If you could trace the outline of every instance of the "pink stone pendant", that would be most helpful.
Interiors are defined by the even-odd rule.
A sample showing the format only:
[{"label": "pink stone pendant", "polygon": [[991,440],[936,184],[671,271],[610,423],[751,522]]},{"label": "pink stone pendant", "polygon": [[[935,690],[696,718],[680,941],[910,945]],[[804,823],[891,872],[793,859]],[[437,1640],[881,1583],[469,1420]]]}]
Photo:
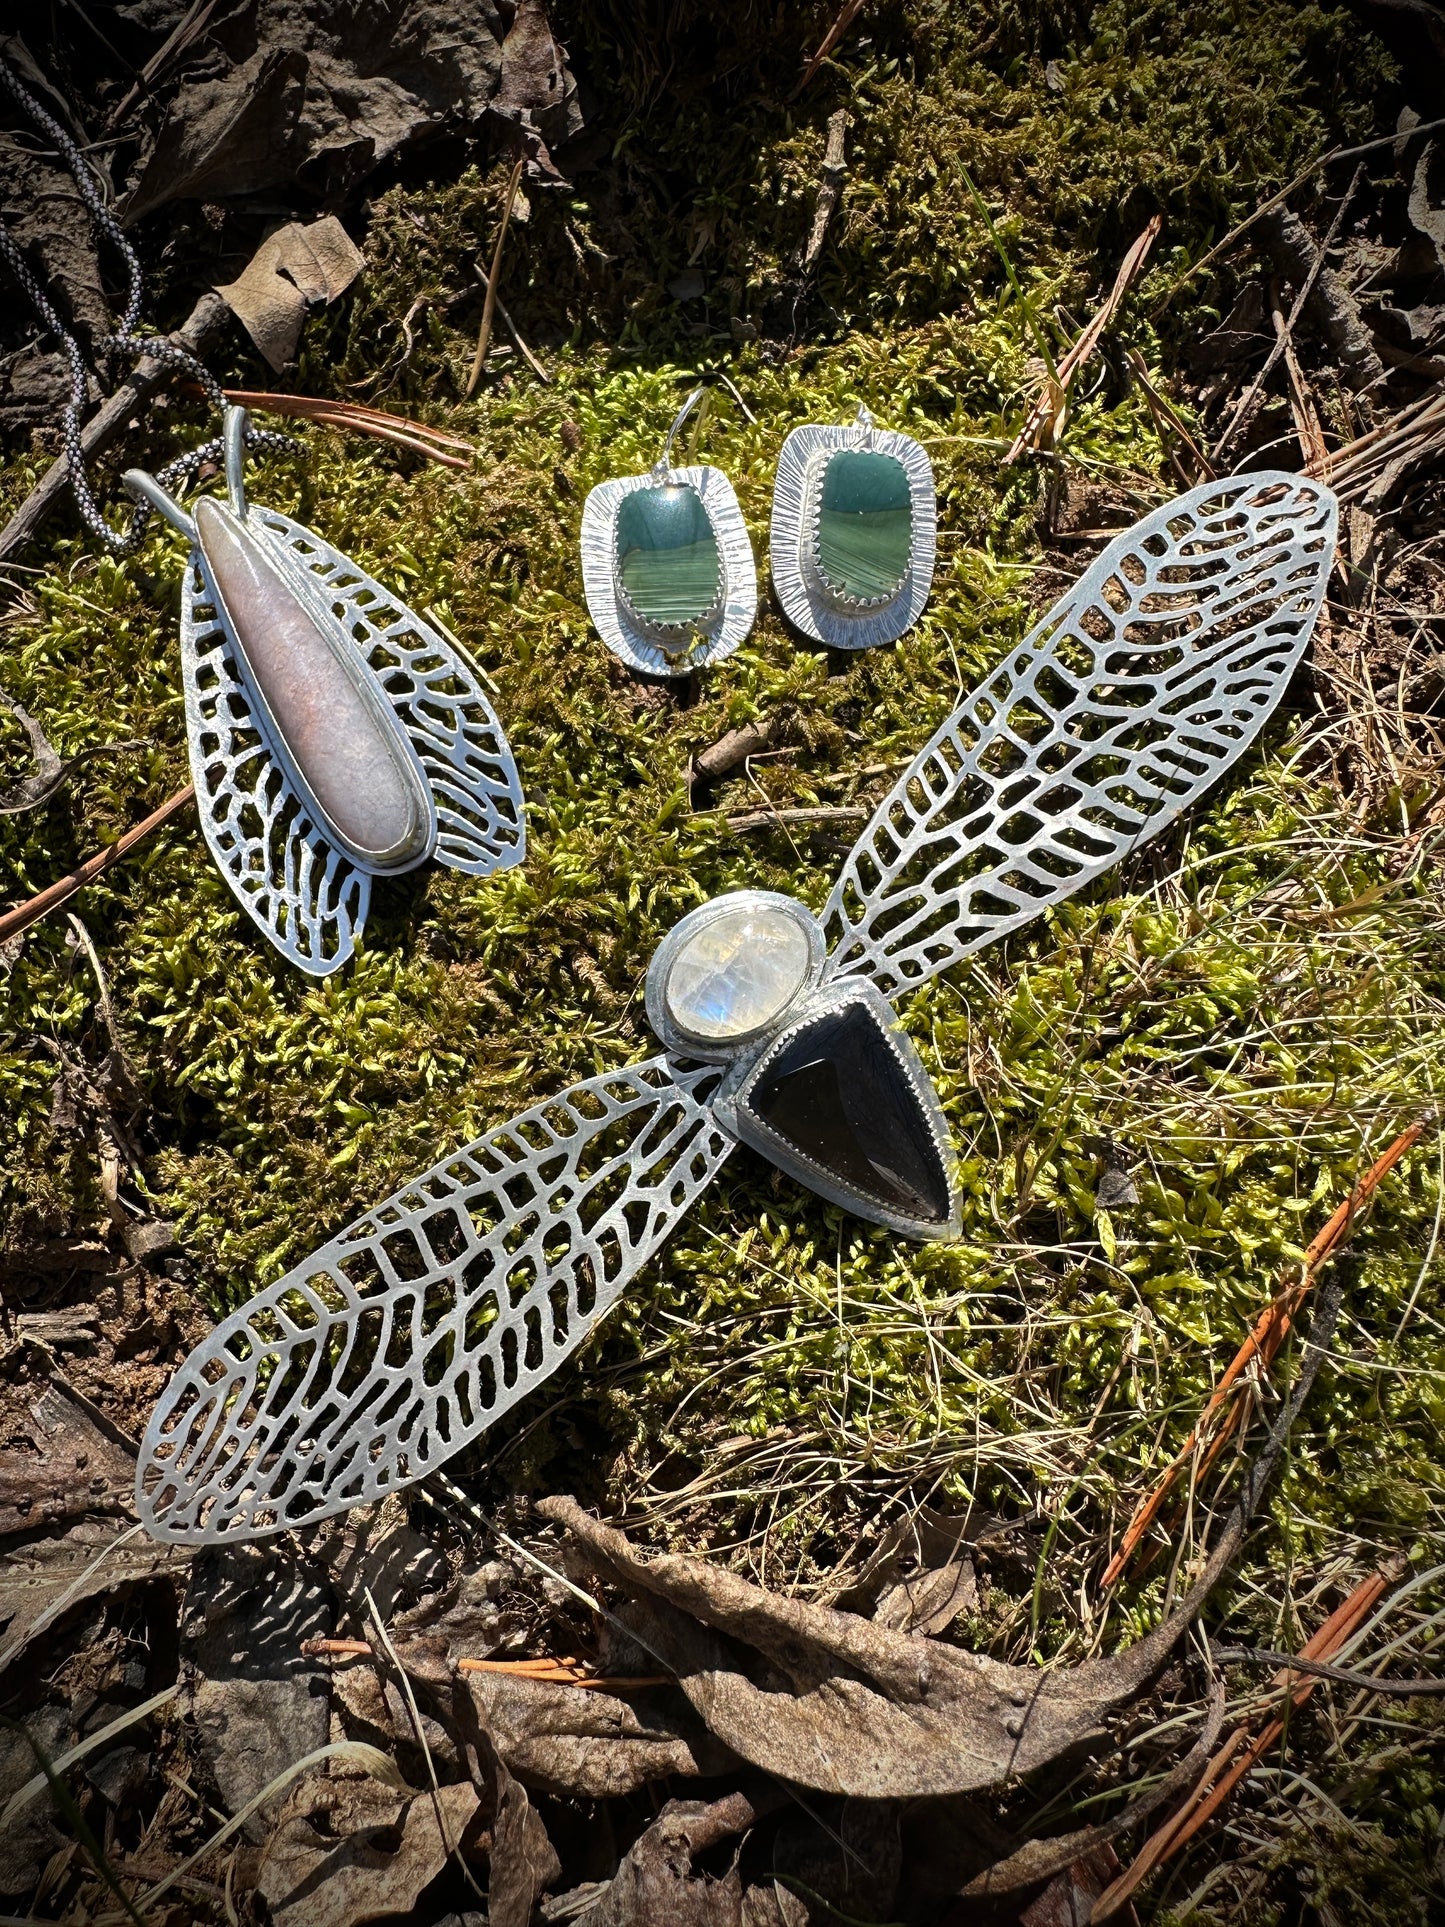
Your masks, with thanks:
[{"label": "pink stone pendant", "polygon": [[203,830],[214,858],[243,907],[281,952],[309,975],[328,975],[347,961],[365,922],[372,876],[402,873],[431,858],[478,876],[521,863],[525,853],[525,814],[519,779],[505,734],[483,690],[479,673],[457,646],[309,529],[246,499],[243,476],[246,412],[231,406],[224,422],[228,502],[204,496],[190,517],[148,473],[129,471],[125,485],[185,535],[191,547],[182,599],[182,666],[191,765]]}]

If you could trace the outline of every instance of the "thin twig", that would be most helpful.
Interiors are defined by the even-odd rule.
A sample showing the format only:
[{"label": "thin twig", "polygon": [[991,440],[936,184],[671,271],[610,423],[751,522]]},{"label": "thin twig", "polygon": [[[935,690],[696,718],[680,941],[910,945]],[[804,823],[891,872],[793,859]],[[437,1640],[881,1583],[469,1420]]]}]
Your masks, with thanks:
[{"label": "thin twig", "polygon": [[745,831],[774,826],[861,824],[867,817],[868,811],[860,806],[839,806],[835,807],[803,807],[776,809],[770,808],[731,815],[726,818],[728,828],[733,831]]},{"label": "thin twig", "polygon": [[829,225],[840,201],[846,176],[845,137],[851,118],[845,109],[840,109],[829,118],[821,179],[815,204],[813,220],[809,235],[798,255],[796,265],[804,275],[811,274],[820,255]]},{"label": "thin twig", "polygon": [[1216,1651],[1213,1656],[1219,1664],[1245,1663],[1275,1665],[1287,1674],[1296,1673],[1321,1679],[1356,1690],[1387,1697],[1428,1697],[1445,1696],[1445,1676],[1398,1679],[1372,1675],[1330,1665],[1320,1661],[1260,1648],[1235,1648]]},{"label": "thin twig", "polygon": [[845,3],[813,55],[808,61],[796,86],[788,98],[790,104],[800,96],[861,11],[864,0],[845,0]]},{"label": "thin twig", "polygon": [[1172,1490],[1205,1438],[1211,1438],[1199,1474],[1207,1470],[1244,1416],[1246,1401],[1235,1399],[1216,1430],[1212,1429],[1244,1373],[1257,1360],[1267,1370],[1324,1263],[1347,1241],[1363,1208],[1385,1177],[1425,1132],[1431,1120],[1426,1118],[1407,1127],[1369,1169],[1307,1247],[1298,1278],[1280,1292],[1260,1314],[1250,1334],[1226,1369],[1187,1441],[1132,1516],[1118,1550],[1103,1574],[1101,1587],[1112,1587],[1128,1568],[1141,1542],[1159,1517]]},{"label": "thin twig", "polygon": [[1307,277],[1299,290],[1286,322],[1284,332],[1279,335],[1258,375],[1236,407],[1226,427],[1216,441],[1212,454],[1217,459],[1239,428],[1249,407],[1286,349],[1325,263],[1328,250],[1334,244],[1346,213],[1356,193],[1363,171],[1363,165],[1357,167],[1346,194],[1341,200]]},{"label": "thin twig", "polygon": [[1062,428],[1073,378],[1092,356],[1141,271],[1162,228],[1162,216],[1156,213],[1133,243],[1121,263],[1109,295],[1036,396],[1023,425],[1003,459],[1006,466],[1018,460],[1026,451],[1053,444]]},{"label": "thin twig", "polygon": [[477,390],[485,362],[492,331],[503,250],[515,199],[520,184],[525,162],[520,156],[515,163],[508,184],[489,272],[486,277],[486,291],[476,350],[464,393],[465,399],[471,399]]},{"label": "thin twig", "polygon": [[[496,311],[524,360],[543,383],[550,385],[552,377],[524,339],[511,314],[498,294],[495,298]],[[485,294],[490,293],[492,284],[488,275],[477,263],[473,263],[473,270]]]},{"label": "thin twig", "polygon": [[65,902],[127,855],[143,840],[194,800],[194,787],[188,784],[130,830],[80,865],[78,869],[0,915],[0,944],[6,943]]},{"label": "thin twig", "polygon": [[[1236,1729],[1210,1761],[1184,1805],[1151,1835],[1132,1864],[1105,1891],[1096,1903],[1091,1919],[1101,1924],[1117,1913],[1152,1871],[1177,1853],[1205,1825],[1237,1785],[1285,1731],[1285,1719],[1277,1717],[1251,1742],[1247,1725]],[[1314,1692],[1317,1680],[1298,1678],[1299,1661],[1322,1661],[1340,1649],[1373,1609],[1391,1583],[1384,1573],[1368,1576],[1317,1631],[1274,1682],[1286,1693],[1289,1711],[1298,1710]]]},{"label": "thin twig", "polygon": [[1264,202],[1172,283],[1151,312],[1151,318],[1158,316],[1179,289],[1203,272],[1227,252],[1260,220],[1285,203],[1291,195],[1318,171],[1339,161],[1350,160],[1396,145],[1403,140],[1445,128],[1445,118],[1440,118],[1354,147],[1331,150],[1311,162],[1284,187]]}]

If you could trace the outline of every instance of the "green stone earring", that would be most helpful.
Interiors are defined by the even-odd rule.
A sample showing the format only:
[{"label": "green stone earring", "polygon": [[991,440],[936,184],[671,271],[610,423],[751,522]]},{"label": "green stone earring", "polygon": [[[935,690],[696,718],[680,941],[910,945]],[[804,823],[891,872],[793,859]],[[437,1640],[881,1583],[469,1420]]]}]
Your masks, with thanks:
[{"label": "green stone earring", "polygon": [[789,433],[779,457],[775,479],[771,531],[771,565],[775,589],[787,619],[810,638],[836,648],[862,649],[897,639],[918,619],[930,591],[936,551],[936,496],[930,459],[917,441],[899,432],[877,428],[866,407],[860,406],[853,425],[806,424]]},{"label": "green stone earring", "polygon": [[634,671],[679,677],[731,654],[754,624],[757,599],[755,562],[736,493],[723,471],[711,466],[671,467],[671,450],[676,433],[706,390],[700,385],[688,396],[669,430],[661,457],[649,472],[605,481],[590,492],[582,510],[581,551],[585,594],[592,620],[609,648]]}]

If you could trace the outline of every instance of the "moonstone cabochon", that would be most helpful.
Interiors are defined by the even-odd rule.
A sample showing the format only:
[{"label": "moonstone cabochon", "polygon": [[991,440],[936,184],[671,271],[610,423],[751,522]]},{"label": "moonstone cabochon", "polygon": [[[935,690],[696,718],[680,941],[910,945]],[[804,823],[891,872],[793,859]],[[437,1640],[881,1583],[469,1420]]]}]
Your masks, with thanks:
[{"label": "moonstone cabochon", "polygon": [[816,534],[817,562],[829,586],[843,596],[864,602],[893,598],[907,577],[912,541],[912,509],[908,475],[896,457],[865,449],[840,449],[828,458],[822,475]]},{"label": "moonstone cabochon", "polygon": [[293,778],[316,806],[322,828],[349,858],[374,871],[397,871],[424,861],[435,840],[436,819],[423,771],[401,725],[353,643],[334,625],[320,622],[245,524],[214,498],[205,497],[196,504],[195,527],[203,567],[227,617],[242,668]]},{"label": "moonstone cabochon", "polygon": [[668,626],[699,622],[715,607],[721,582],[721,566],[716,535],[698,492],[692,487],[663,483],[654,488],[634,490],[623,498],[618,508],[616,530],[617,572],[623,597],[634,612],[649,623]]},{"label": "moonstone cabochon", "polygon": [[[924,448],[910,436],[875,426],[809,423],[791,431],[780,452],[775,475],[770,542],[771,569],[775,591],[786,618],[805,635],[828,646],[851,651],[895,641],[920,617],[931,589],[936,549],[937,505],[932,467]],[[812,516],[817,511],[830,457],[844,449],[889,455],[901,464],[908,480],[911,514],[911,542],[907,571],[894,596],[884,606],[857,610],[840,606],[815,558]]]},{"label": "moonstone cabochon", "polygon": [[677,951],[666,974],[662,993],[670,1016],[679,1029],[705,1043],[718,1043],[757,1032],[778,1017],[797,995],[808,977],[811,953],[807,933],[796,918],[776,906],[750,899],[726,909],[696,930]]},{"label": "moonstone cabochon", "polygon": [[[585,596],[592,619],[605,644],[634,672],[662,676],[683,676],[729,656],[751,629],[757,612],[756,566],[741,509],[730,481],[717,467],[696,466],[615,478],[592,488],[584,504],[580,543]],[[707,513],[716,538],[722,574],[721,608],[701,629],[696,644],[684,655],[668,652],[635,616],[618,592],[616,574],[616,532],[618,511],[624,499],[635,491],[657,487],[660,482],[695,489]]]}]

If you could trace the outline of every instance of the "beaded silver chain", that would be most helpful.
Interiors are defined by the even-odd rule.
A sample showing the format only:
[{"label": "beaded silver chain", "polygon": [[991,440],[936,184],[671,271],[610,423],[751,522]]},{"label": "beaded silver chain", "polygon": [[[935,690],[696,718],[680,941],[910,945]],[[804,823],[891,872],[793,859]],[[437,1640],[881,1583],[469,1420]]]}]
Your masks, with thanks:
[{"label": "beaded silver chain", "polygon": [[[98,235],[109,241],[122,256],[128,277],[128,295],[118,331],[96,339],[96,347],[103,355],[163,361],[185,370],[202,388],[212,405],[224,410],[225,397],[219,381],[197,357],[162,336],[136,334],[144,291],[143,271],[135,251],[97,189],[81,150],[1,56],[0,85],[55,147],[71,175]],[[60,416],[68,477],[80,516],[92,534],[117,556],[134,553],[143,540],[152,512],[147,503],[135,504],[127,528],[118,531],[104,515],[92,489],[85,464],[80,422],[89,402],[89,376],[79,343],[68,329],[4,223],[0,221],[0,257],[21,286],[46,329],[56,337],[68,367],[71,394]],[[158,472],[157,480],[170,489],[193,481],[204,463],[222,460],[225,445],[219,437],[188,451]],[[298,445],[290,436],[247,426],[247,445],[274,451],[294,450]]]}]

